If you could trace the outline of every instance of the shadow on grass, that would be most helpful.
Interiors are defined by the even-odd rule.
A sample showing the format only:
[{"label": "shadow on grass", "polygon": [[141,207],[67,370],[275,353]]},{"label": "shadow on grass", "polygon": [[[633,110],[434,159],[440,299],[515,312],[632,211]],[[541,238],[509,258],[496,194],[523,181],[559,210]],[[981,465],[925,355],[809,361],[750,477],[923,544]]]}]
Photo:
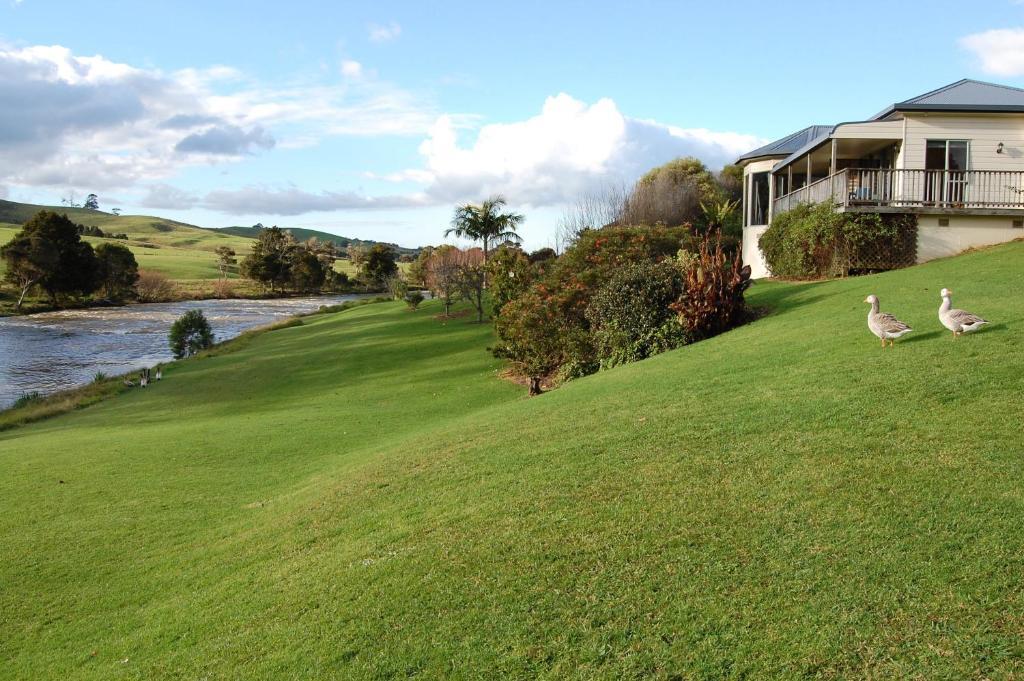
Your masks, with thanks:
[{"label": "shadow on grass", "polygon": [[908,335],[906,339],[897,342],[901,344],[921,342],[942,336],[944,332],[940,330],[931,331],[920,333],[915,333]]}]

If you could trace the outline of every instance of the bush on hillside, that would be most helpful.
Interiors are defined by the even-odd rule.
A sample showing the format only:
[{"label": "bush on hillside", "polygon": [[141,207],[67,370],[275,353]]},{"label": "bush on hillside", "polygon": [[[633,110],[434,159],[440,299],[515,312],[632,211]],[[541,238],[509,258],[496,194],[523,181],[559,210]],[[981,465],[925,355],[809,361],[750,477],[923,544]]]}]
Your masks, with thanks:
[{"label": "bush on hillside", "polygon": [[695,254],[680,254],[680,261],[685,262],[683,294],[672,307],[678,314],[678,322],[690,340],[698,340],[719,334],[743,323],[748,315],[744,295],[751,283],[751,267],[742,265],[741,256],[736,252],[730,260],[723,248],[720,239],[709,236],[701,241]]},{"label": "bush on hillside", "polygon": [[682,345],[687,341],[684,329],[678,322],[672,308],[683,292],[683,277],[673,262],[667,260],[660,262],[638,261],[619,270],[595,293],[585,313],[591,326],[594,346],[601,368],[609,368],[620,364],[639,360]]},{"label": "bush on hillside", "polygon": [[169,335],[169,343],[171,351],[176,359],[186,358],[194,355],[202,350],[207,349],[213,345],[213,333],[209,323],[201,310],[189,310],[173,323]]},{"label": "bush on hillside", "polygon": [[837,213],[833,203],[828,202],[813,205],[802,204],[773,218],[771,225],[760,238],[759,245],[773,276],[791,278],[817,278],[843,276],[859,271],[872,271],[893,269],[910,265],[916,261],[917,221],[914,215],[882,215],[875,213]]},{"label": "bush on hillside", "polygon": [[[582,232],[568,251],[550,263],[533,284],[505,304],[496,319],[498,341],[492,350],[496,356],[510,358],[538,390],[540,377],[556,374],[562,379],[576,378],[613,365],[642,358],[682,344],[690,337],[705,337],[724,330],[722,321],[738,323],[743,317],[732,310],[742,309],[742,294],[747,285],[725,286],[734,280],[727,255],[736,253],[735,241],[713,236],[694,237],[688,227],[673,228],[657,227],[612,227]],[[734,301],[723,316],[693,314],[694,328],[683,325],[687,283],[696,289],[695,300],[711,296]],[[701,255],[706,250],[716,255],[722,272],[711,274]],[[698,287],[708,276],[717,284],[703,288]],[[690,271],[700,264],[704,269]]]}]

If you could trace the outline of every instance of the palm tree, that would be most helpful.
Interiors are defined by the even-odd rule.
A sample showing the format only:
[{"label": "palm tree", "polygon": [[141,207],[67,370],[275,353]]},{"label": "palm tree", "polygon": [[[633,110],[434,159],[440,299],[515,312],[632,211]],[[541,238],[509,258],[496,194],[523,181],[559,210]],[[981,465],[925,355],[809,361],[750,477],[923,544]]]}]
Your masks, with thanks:
[{"label": "palm tree", "polygon": [[480,205],[468,204],[456,206],[450,229],[446,229],[445,236],[453,235],[481,242],[485,263],[488,257],[490,244],[494,242],[511,241],[521,244],[522,238],[515,232],[525,219],[523,215],[515,213],[504,213],[499,210],[508,204],[503,196],[495,195],[483,201]]}]

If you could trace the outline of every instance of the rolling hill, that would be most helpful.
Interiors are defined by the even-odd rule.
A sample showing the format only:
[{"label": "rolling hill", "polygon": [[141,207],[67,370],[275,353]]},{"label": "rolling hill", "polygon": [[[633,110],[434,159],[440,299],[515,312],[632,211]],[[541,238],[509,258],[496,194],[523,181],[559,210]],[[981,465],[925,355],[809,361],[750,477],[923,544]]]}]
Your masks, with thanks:
[{"label": "rolling hill", "polygon": [[[0,244],[6,243],[23,223],[40,210],[50,210],[67,215],[74,222],[88,226],[96,226],[108,233],[127,233],[128,241],[114,241],[128,245],[142,268],[156,270],[178,280],[210,280],[220,276],[214,251],[218,246],[227,245],[243,256],[250,252],[252,240],[258,230],[251,227],[206,228],[153,216],[117,215],[97,210],[28,204],[0,200]],[[351,243],[352,239],[312,230],[296,229],[291,231],[300,241],[314,236],[344,245]],[[400,254],[415,254],[417,250],[394,246]],[[88,236],[87,240],[94,245],[105,240]],[[339,271],[352,272],[345,262],[339,265]],[[377,242],[359,241],[371,245]],[[4,266],[0,262],[0,273]]]},{"label": "rolling hill", "polygon": [[[415,258],[420,249],[403,247],[392,243],[355,239],[312,229],[288,227],[281,227],[293,234],[296,239],[302,241],[315,237],[323,241],[329,241],[346,248],[353,243],[369,247],[377,243],[384,243],[392,248],[400,255],[407,255]],[[260,228],[256,226],[249,227],[231,226],[232,227],[214,228],[216,231],[251,238],[255,238]]]},{"label": "rolling hill", "polygon": [[[437,319],[434,301],[413,314],[395,302],[367,306],[254,337],[233,352],[172,365],[163,382],[51,420],[0,433],[0,656],[6,674],[16,678],[536,678],[1012,678],[1024,675],[1024,461],[1018,416],[1024,407],[1022,242],[890,273],[812,284],[757,283],[748,297],[769,314],[728,334],[576,381],[535,399],[497,377],[489,326]],[[942,286],[955,289],[955,302],[993,320],[985,331],[954,341],[935,319]],[[865,327],[869,292],[916,330],[886,351]]]}]

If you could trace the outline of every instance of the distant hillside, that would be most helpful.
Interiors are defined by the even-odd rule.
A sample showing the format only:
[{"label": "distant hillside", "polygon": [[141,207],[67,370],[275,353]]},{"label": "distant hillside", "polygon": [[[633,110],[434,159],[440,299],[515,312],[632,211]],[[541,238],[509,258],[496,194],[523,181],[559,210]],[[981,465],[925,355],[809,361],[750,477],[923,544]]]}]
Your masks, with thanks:
[{"label": "distant hillside", "polygon": [[[0,244],[5,243],[14,236],[20,226],[40,210],[50,210],[67,215],[70,220],[82,225],[98,227],[108,234],[126,234],[128,239],[114,242],[127,245],[136,257],[140,267],[160,272],[174,279],[183,280],[213,279],[220,276],[215,249],[219,246],[229,246],[242,257],[250,251],[252,242],[250,238],[229,234],[155,216],[117,215],[97,210],[28,204],[0,200]],[[85,237],[91,244],[96,245],[106,240],[98,237]]]},{"label": "distant hillside", "polygon": [[[370,246],[380,242],[390,246],[400,255],[406,255],[415,256],[419,249],[403,247],[393,243],[355,239],[313,229],[281,227],[285,230],[291,232],[296,239],[302,241],[315,237],[323,241],[329,241],[346,248],[351,244]],[[231,226],[222,228],[212,228],[216,231],[251,238],[256,238],[260,228],[259,226],[246,227],[238,226]]]}]

